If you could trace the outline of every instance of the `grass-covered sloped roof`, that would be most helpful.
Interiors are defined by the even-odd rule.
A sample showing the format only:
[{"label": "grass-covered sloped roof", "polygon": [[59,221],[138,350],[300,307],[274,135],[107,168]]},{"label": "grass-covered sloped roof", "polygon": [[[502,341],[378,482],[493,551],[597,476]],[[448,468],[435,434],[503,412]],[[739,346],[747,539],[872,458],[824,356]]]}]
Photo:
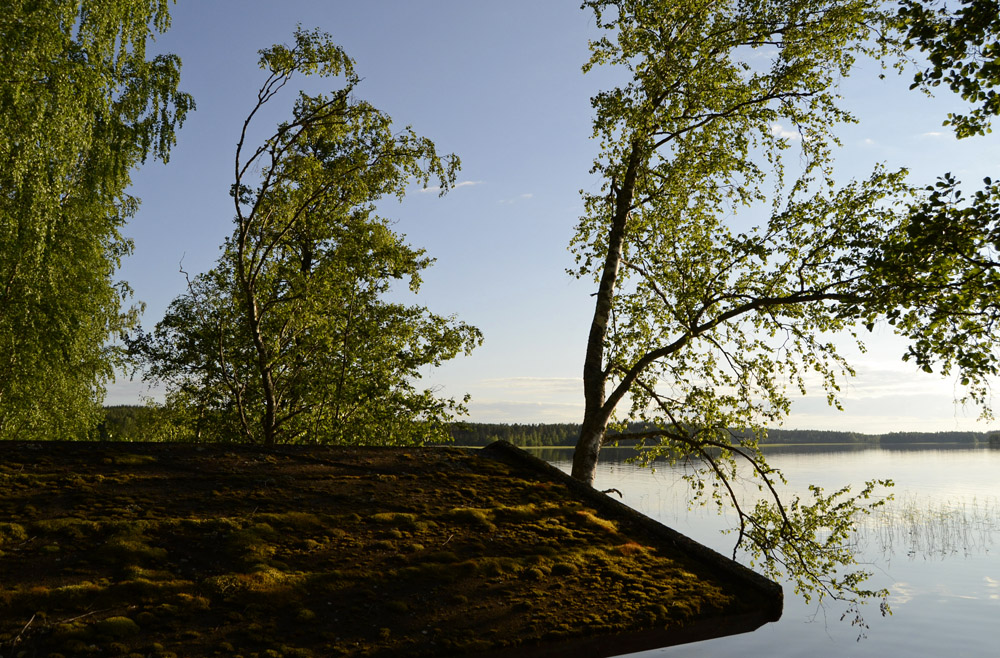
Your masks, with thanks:
[{"label": "grass-covered sloped roof", "polygon": [[272,452],[236,444],[0,443],[0,654],[33,656],[224,656],[265,657],[510,655],[515,656],[607,656],[750,630],[781,615],[781,588],[574,480],[506,443],[478,451],[443,448],[284,447]]}]

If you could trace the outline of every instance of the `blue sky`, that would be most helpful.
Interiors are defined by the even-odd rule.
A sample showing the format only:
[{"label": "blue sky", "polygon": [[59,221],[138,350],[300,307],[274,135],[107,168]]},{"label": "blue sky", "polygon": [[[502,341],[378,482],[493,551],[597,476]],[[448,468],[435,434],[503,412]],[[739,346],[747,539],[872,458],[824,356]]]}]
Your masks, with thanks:
[{"label": "blue sky", "polygon": [[[390,201],[382,208],[411,243],[438,260],[426,274],[419,301],[439,314],[455,314],[484,331],[486,343],[473,354],[424,376],[445,395],[472,394],[471,420],[487,422],[579,422],[584,411],[580,373],[592,309],[592,284],[571,279],[564,271],[572,262],[566,247],[582,206],[578,191],[600,186],[588,173],[598,145],[590,139],[590,96],[613,82],[613,72],[580,73],[588,54],[586,41],[597,34],[592,16],[574,0],[471,2],[464,0],[371,0],[366,2],[223,0],[182,0],[172,8],[173,27],[156,41],[155,50],[176,53],[183,59],[182,89],[193,94],[199,107],[183,126],[169,164],[149,163],[135,173],[132,191],[143,204],[126,231],[137,247],[120,272],[147,306],[142,324],[151,329],[184,285],[179,265],[192,274],[210,269],[231,226],[232,207],[229,195],[237,135],[263,77],[257,66],[257,49],[289,40],[297,24],[326,31],[355,59],[363,81],[355,94],[434,141],[440,152],[455,152],[464,162],[457,188],[444,197],[413,191],[401,205]],[[997,138],[956,141],[940,123],[955,99],[931,99],[907,90],[907,79],[878,80],[878,66],[866,63],[843,88],[845,103],[863,122],[840,131],[845,146],[838,157],[842,177],[865,176],[876,162],[910,167],[913,180],[930,182],[946,170],[969,182],[1000,173]],[[822,394],[796,402],[786,427],[845,429],[860,431],[986,429],[975,421],[976,412],[953,406],[954,383],[921,373],[899,360],[903,346],[878,328],[867,353],[852,359],[860,374],[846,390],[844,414],[828,408]],[[123,379],[110,386],[107,403],[136,403],[146,386]],[[288,116],[292,92],[260,119],[263,130]],[[332,84],[299,77],[298,85],[316,92]]]}]

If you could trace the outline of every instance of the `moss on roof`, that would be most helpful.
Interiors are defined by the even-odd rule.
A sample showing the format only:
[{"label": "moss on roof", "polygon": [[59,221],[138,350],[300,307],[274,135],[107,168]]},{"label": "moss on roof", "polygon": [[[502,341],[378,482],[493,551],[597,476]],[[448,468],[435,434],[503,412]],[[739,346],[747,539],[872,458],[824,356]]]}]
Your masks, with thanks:
[{"label": "moss on roof", "polygon": [[0,654],[57,656],[287,656],[611,655],[747,630],[781,615],[781,588],[568,477],[506,443],[478,451],[443,448],[284,447],[270,452],[248,446],[120,443],[0,443]]}]

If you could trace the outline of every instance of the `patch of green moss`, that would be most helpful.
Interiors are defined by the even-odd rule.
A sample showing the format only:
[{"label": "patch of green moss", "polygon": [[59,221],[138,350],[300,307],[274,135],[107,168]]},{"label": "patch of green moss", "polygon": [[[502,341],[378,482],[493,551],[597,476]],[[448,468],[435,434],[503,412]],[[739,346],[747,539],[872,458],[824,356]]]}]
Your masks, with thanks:
[{"label": "patch of green moss", "polygon": [[578,571],[578,567],[574,564],[570,562],[557,562],[552,567],[550,571],[552,576],[559,577],[567,576],[576,574]]},{"label": "patch of green moss", "polygon": [[384,512],[373,514],[370,518],[377,523],[394,526],[396,529],[414,532],[426,530],[433,527],[433,523],[425,519],[419,518],[417,514],[400,512]]},{"label": "patch of green moss", "polygon": [[513,575],[520,572],[525,568],[519,559],[508,557],[483,557],[474,561],[479,572],[489,577],[497,577],[507,575]]},{"label": "patch of green moss", "polygon": [[[705,584],[645,545],[654,540],[633,533],[626,524],[610,527],[560,486],[510,476],[519,469],[504,464],[479,470],[483,461],[467,452],[428,450],[418,459],[400,459],[400,451],[316,450],[316,460],[264,459],[257,450],[206,448],[192,465],[182,447],[173,446],[143,467],[129,470],[99,463],[114,451],[96,450],[96,458],[35,480],[0,472],[0,517],[17,518],[21,530],[0,523],[0,545],[11,546],[2,566],[21,565],[30,552],[32,576],[0,592],[0,637],[14,637],[36,610],[54,610],[53,619],[68,619],[98,609],[129,616],[148,637],[161,639],[171,651],[129,637],[102,639],[91,616],[56,640],[52,632],[32,638],[36,655],[129,655],[124,648],[144,658],[234,656],[432,655],[537,642],[548,633],[579,636],[601,628],[618,634],[662,618],[662,625],[725,604]],[[60,546],[60,552],[44,557],[43,546]],[[84,476],[70,487],[69,469]],[[676,609],[663,601],[692,599]],[[398,479],[374,477],[390,470]],[[16,545],[31,538],[31,551]]]},{"label": "patch of green moss", "polygon": [[496,526],[492,523],[491,518],[494,512],[490,509],[463,507],[458,507],[450,510],[443,515],[448,521],[453,522],[480,527],[487,530],[495,530]]},{"label": "patch of green moss", "polygon": [[70,606],[84,604],[94,600],[93,599],[99,594],[105,591],[107,587],[107,581],[92,582],[88,580],[84,580],[79,582],[65,585],[51,590],[50,594],[53,601],[57,601],[64,606]]},{"label": "patch of green moss", "polygon": [[287,590],[303,580],[302,575],[286,573],[267,565],[257,565],[250,573],[230,573],[209,578],[204,581],[205,585],[217,593],[225,595],[232,595],[250,592],[254,593],[275,594]]},{"label": "patch of green moss", "polygon": [[527,569],[525,576],[530,579],[535,580],[545,580],[551,572],[552,570],[537,566]]},{"label": "patch of green moss", "polygon": [[185,592],[178,592],[171,600],[179,607],[189,611],[200,612],[210,609],[210,600],[206,597]]},{"label": "patch of green moss", "polygon": [[162,599],[178,592],[190,589],[194,585],[192,581],[181,579],[174,579],[152,580],[144,578],[135,578],[119,582],[113,589],[122,598],[139,600],[148,602]]},{"label": "patch of green moss", "polygon": [[117,639],[131,637],[139,634],[141,631],[140,627],[132,619],[122,616],[117,616],[104,619],[97,622],[93,625],[95,632],[104,637]]},{"label": "patch of green moss", "polygon": [[606,519],[600,517],[592,510],[578,510],[576,513],[577,517],[583,520],[588,524],[594,527],[599,528],[609,533],[618,534],[618,529],[615,523]]},{"label": "patch of green moss", "polygon": [[166,558],[168,552],[162,548],[151,546],[147,543],[147,538],[140,534],[121,534],[110,537],[105,544],[102,551],[98,552],[98,557],[110,562],[128,564],[162,560]]},{"label": "patch of green moss", "polygon": [[87,637],[90,630],[83,622],[77,621],[65,622],[55,625],[52,631],[52,637],[59,641],[65,641],[73,639],[82,639]]},{"label": "patch of green moss", "polygon": [[136,622],[141,626],[148,626],[153,624],[156,619],[156,615],[149,611],[142,611],[135,616]]},{"label": "patch of green moss", "polygon": [[32,522],[31,527],[33,534],[44,535],[54,534],[66,539],[74,541],[79,541],[94,536],[102,530],[99,523],[86,519],[74,517],[59,517],[61,518],[43,519]]},{"label": "patch of green moss", "polygon": [[449,563],[454,563],[460,561],[458,556],[454,551],[440,550],[424,555],[423,558],[426,562]]},{"label": "patch of green moss", "polygon": [[27,540],[28,536],[24,527],[20,524],[7,522],[0,522],[0,546],[7,544],[13,544],[22,542]]},{"label": "patch of green moss", "polygon": [[252,564],[267,561],[276,553],[277,547],[273,544],[279,535],[272,526],[266,523],[257,523],[232,533],[228,540],[228,551],[230,555],[246,563]]},{"label": "patch of green moss", "polygon": [[494,511],[496,518],[515,523],[520,523],[538,520],[551,511],[553,507],[534,503],[509,506],[503,505],[496,507]]}]

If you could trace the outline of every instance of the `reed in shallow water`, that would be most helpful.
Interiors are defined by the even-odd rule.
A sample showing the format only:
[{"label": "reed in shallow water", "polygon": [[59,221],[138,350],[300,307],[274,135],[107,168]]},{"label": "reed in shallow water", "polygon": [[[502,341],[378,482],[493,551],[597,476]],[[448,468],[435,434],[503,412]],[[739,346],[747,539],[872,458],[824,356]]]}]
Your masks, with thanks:
[{"label": "reed in shallow water", "polygon": [[943,558],[955,555],[968,556],[987,553],[1000,535],[1000,501],[996,497],[964,499],[960,498],[936,502],[913,495],[889,502],[866,518],[859,518],[854,538],[870,554],[881,554],[886,559],[903,554],[910,558]]}]

